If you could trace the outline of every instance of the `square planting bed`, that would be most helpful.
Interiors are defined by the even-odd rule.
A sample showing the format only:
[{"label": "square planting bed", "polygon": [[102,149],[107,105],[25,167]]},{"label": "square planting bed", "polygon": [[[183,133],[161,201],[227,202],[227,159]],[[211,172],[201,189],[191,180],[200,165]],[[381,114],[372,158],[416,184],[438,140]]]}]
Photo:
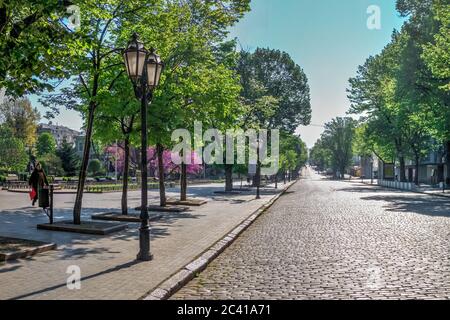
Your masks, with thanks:
[{"label": "square planting bed", "polygon": [[40,253],[56,249],[57,245],[54,243],[48,243],[37,241],[24,239],[5,237],[0,237],[0,262],[22,258],[28,257]]},{"label": "square planting bed", "polygon": [[[127,222],[134,223],[141,223],[140,214],[134,214],[122,215],[121,213],[117,212],[111,212],[109,213],[102,213],[93,215],[90,217],[94,220],[115,221]],[[154,213],[156,214],[149,213],[149,221],[155,221],[159,220],[162,216],[163,215]]]},{"label": "square planting bed", "polygon": [[214,194],[225,195],[239,195],[243,192],[234,190],[232,191],[214,191]]},{"label": "square planting bed", "polygon": [[[148,208],[149,211],[160,212],[175,212],[177,213],[186,211],[190,208],[187,207],[173,206],[168,206],[162,207],[158,205],[149,205]],[[141,208],[142,207],[138,207],[134,209],[140,212]]]},{"label": "square planting bed", "polygon": [[198,199],[188,199],[184,201],[172,198],[169,199],[168,198],[166,203],[169,205],[173,205],[192,206],[200,206],[206,204],[207,202],[206,200]]},{"label": "square planting bed", "polygon": [[76,225],[71,221],[62,221],[51,224],[41,224],[37,225],[38,230],[39,229],[54,231],[70,232],[87,234],[104,235],[123,230],[127,228],[127,224],[116,223],[112,223],[92,221],[82,221],[80,225]]}]

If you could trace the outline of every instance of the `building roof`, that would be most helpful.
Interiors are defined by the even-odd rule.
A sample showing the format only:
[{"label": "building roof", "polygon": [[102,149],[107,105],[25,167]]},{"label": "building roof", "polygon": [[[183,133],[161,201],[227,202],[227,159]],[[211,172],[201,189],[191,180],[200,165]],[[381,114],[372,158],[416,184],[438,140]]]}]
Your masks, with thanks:
[{"label": "building roof", "polygon": [[42,123],[38,125],[38,130],[43,130],[60,131],[64,131],[74,135],[80,135],[81,133],[81,132],[61,125],[55,125],[50,123],[48,124]]}]

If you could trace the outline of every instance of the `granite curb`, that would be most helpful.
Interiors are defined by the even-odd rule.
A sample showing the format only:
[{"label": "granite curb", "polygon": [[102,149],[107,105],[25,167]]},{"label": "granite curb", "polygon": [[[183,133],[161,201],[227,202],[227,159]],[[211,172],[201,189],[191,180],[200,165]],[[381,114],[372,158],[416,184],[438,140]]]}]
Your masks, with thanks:
[{"label": "granite curb", "polygon": [[374,184],[358,181],[355,180],[350,182],[357,182],[361,184],[378,187],[381,188],[389,190],[396,190],[402,192],[410,192],[414,193],[440,197],[446,198],[450,198],[450,194],[446,194],[437,192],[435,193],[417,190],[406,190],[395,188],[388,187],[379,185],[374,183]]}]

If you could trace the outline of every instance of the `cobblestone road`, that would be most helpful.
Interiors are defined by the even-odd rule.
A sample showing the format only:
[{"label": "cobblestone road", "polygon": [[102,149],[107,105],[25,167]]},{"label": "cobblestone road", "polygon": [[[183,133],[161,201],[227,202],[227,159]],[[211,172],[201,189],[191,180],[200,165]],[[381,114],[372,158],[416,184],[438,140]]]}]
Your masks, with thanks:
[{"label": "cobblestone road", "polygon": [[297,183],[282,197],[202,273],[172,297],[172,299],[377,299],[422,299],[450,298],[450,199],[390,190],[356,183],[327,181],[309,171],[307,178]]}]

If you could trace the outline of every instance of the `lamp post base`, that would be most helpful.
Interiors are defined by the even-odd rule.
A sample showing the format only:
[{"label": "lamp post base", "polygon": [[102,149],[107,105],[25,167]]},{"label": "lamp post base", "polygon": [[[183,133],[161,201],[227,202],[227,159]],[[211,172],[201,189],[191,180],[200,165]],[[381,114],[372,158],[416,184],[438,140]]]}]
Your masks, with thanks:
[{"label": "lamp post base", "polygon": [[146,227],[141,227],[139,230],[139,244],[140,250],[137,256],[137,260],[142,261],[150,261],[154,258],[150,251],[150,230],[149,226],[144,226]]}]

